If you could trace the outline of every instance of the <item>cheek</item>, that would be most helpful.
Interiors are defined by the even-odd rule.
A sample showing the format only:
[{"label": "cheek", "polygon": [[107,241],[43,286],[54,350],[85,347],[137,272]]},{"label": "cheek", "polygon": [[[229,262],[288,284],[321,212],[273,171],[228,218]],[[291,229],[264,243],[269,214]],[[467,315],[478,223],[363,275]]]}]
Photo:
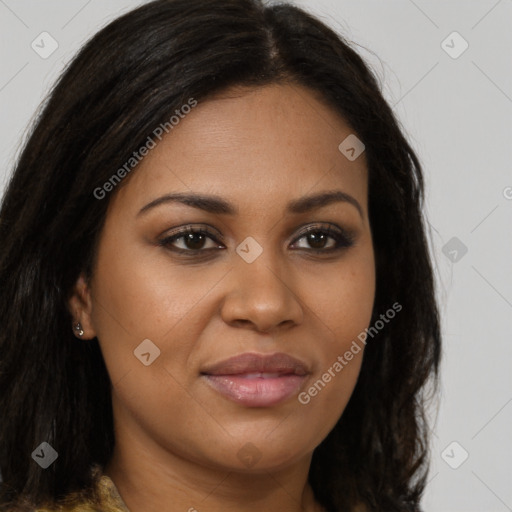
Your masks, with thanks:
[{"label": "cheek", "polygon": [[[149,367],[138,365],[132,367],[126,376],[113,385],[112,400],[114,417],[125,433],[137,432],[141,440],[134,444],[133,450],[142,450],[141,457],[154,456],[155,461],[162,455],[158,451],[162,448],[185,459],[203,460],[207,458],[214,462],[226,457],[226,453],[236,453],[239,448],[233,436],[229,435],[226,429],[203,405],[191,395],[186,384],[181,382],[181,378],[157,361]],[[219,454],[214,447],[220,447],[223,452]],[[157,451],[150,453],[158,445]]]},{"label": "cheek", "polygon": [[326,339],[325,351],[332,356],[340,351],[344,351],[358,335],[368,327],[372,314],[375,295],[375,269],[373,252],[369,243],[359,250],[346,255],[348,257],[333,265],[329,270],[314,276],[308,275],[309,285],[303,284],[305,290],[310,290],[309,295],[305,295],[305,299],[320,323],[320,327],[325,327]]},{"label": "cheek", "polygon": [[365,345],[361,340],[361,335],[369,325],[372,315],[375,288],[372,267],[370,267],[360,274],[354,273],[339,277],[337,281],[331,281],[329,297],[317,297],[315,303],[318,316],[322,322],[327,336],[317,338],[318,365],[313,376],[297,398],[304,415],[308,417],[309,426],[305,428],[314,439],[316,444],[320,443],[336,424],[345,409],[357,382],[362,363]]},{"label": "cheek", "polygon": [[357,354],[352,354],[350,362],[343,356],[343,352],[338,356],[334,356],[330,362],[324,366],[314,378],[310,380],[307,387],[298,394],[298,402],[302,410],[302,414],[306,421],[303,435],[309,434],[312,439],[312,443],[315,447],[325,438],[334,427],[345,410],[356,384],[362,361],[363,349]]},{"label": "cheek", "polygon": [[310,288],[317,291],[310,295],[310,303],[327,336],[318,338],[319,364],[311,381],[298,397],[298,401],[311,416],[318,419],[316,426],[319,441],[333,428],[346,406],[357,382],[362,363],[365,345],[363,334],[370,324],[375,296],[375,272],[373,252],[367,250],[359,252],[339,265],[338,269],[329,273],[329,280],[321,287]]},{"label": "cheek", "polygon": [[[201,279],[193,278],[194,274],[174,269],[167,262],[151,261],[141,252],[120,250],[104,245],[98,259],[94,293],[95,303],[93,320],[105,362],[112,384],[114,414],[128,424],[130,428],[141,428],[163,446],[172,447],[174,452],[180,452],[180,446],[190,446],[190,439],[204,439],[206,434],[219,437],[222,433],[215,429],[215,423],[205,422],[201,423],[196,420],[204,416],[205,410],[191,395],[187,378],[187,361],[200,325],[191,327],[191,320],[199,309],[198,305],[219,279],[209,273]],[[143,354],[148,353],[151,362],[147,367],[143,362]],[[209,429],[202,429],[202,423],[208,423]],[[138,349],[144,345],[144,351]],[[171,441],[169,432],[173,433]]]},{"label": "cheek", "polygon": [[195,271],[187,271],[176,265],[172,265],[164,254],[155,259],[154,253],[160,249],[139,248],[134,243],[124,249],[105,244],[99,254],[93,294],[94,299],[93,320],[99,339],[107,342],[118,350],[126,350],[127,345],[132,350],[145,339],[164,340],[170,332],[181,327],[180,322],[185,321],[192,315],[194,310],[218,281],[218,275],[211,272],[202,272],[200,280]]}]

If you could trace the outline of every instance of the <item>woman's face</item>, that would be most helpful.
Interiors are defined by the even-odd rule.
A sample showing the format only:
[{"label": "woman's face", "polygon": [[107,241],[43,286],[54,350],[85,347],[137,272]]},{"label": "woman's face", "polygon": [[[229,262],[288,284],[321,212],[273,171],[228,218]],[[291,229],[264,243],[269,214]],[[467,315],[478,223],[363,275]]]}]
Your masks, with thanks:
[{"label": "woman's face", "polygon": [[[364,351],[351,350],[357,337],[370,323],[375,291],[374,257],[367,205],[367,167],[364,153],[350,161],[337,147],[353,130],[306,89],[298,86],[273,85],[255,89],[240,89],[211,101],[200,102],[142,161],[112,198],[99,245],[94,277],[71,301],[89,339],[97,335],[112,383],[112,396],[116,432],[161,461],[178,456],[205,466],[236,470],[279,469],[308,457],[338,421],[356,384]],[[203,199],[164,199],[174,193]],[[187,226],[204,233],[188,235],[182,231]],[[339,195],[318,201],[312,198],[325,193]],[[246,354],[239,360],[223,364],[224,360]]]}]

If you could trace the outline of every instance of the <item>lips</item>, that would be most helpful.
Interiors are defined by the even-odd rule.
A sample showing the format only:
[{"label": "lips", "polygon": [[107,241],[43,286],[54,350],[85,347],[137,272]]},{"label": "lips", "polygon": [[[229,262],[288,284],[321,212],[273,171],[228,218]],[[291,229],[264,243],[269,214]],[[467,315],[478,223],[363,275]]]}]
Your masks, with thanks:
[{"label": "lips", "polygon": [[210,375],[236,375],[256,373],[264,373],[281,375],[285,374],[306,375],[308,371],[306,364],[299,360],[284,353],[278,353],[270,355],[263,355],[255,353],[247,353],[233,357],[215,364],[204,369],[202,373]]},{"label": "lips", "polygon": [[246,353],[214,364],[204,369],[201,374],[207,383],[215,390],[230,400],[249,407],[268,407],[276,405],[284,401],[297,392],[309,373],[307,365],[302,361],[287,354],[281,353],[270,355],[263,355],[255,353]]}]

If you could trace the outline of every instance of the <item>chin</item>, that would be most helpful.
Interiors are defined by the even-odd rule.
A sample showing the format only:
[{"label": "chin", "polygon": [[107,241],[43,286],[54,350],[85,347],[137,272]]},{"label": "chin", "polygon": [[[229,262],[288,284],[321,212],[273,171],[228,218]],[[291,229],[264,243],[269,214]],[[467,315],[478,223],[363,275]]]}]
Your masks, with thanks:
[{"label": "chin", "polygon": [[[220,465],[226,470],[245,473],[249,472],[254,473],[283,470],[292,465],[311,455],[314,447],[311,442],[311,447],[305,446],[303,437],[300,443],[294,444],[290,443],[282,444],[287,436],[280,435],[272,440],[261,431],[252,435],[244,436],[235,442],[235,448],[231,445],[223,448],[219,454],[215,457],[216,463]],[[232,453],[230,457],[225,456],[228,453]]]}]

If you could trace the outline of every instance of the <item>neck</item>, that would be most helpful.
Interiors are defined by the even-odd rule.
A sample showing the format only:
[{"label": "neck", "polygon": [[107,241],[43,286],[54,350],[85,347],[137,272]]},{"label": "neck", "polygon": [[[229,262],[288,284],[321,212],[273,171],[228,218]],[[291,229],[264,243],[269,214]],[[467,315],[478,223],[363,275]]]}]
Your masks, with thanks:
[{"label": "neck", "polygon": [[324,510],[315,502],[312,490],[307,480],[307,476],[311,459],[311,454],[289,467],[283,469],[239,472],[241,470],[209,466],[197,463],[155,445],[152,441],[141,437],[124,439],[122,433],[118,432],[113,456],[103,472],[112,479],[130,512],[158,512],[169,509],[170,504],[174,510],[181,510],[191,512],[223,512],[231,510],[239,510],[242,503],[244,512],[280,512],[284,510],[288,512],[320,512]]}]

